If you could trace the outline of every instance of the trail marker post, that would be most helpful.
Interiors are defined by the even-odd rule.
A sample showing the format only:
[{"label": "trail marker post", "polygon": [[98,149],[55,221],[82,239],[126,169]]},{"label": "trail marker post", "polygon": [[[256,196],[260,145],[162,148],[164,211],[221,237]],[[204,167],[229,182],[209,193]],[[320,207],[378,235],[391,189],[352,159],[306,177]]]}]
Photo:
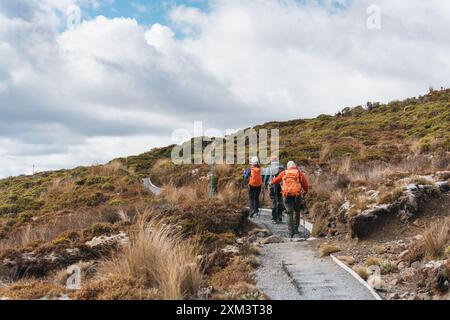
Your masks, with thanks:
[{"label": "trail marker post", "polygon": [[210,191],[210,197],[213,197],[214,195],[214,183],[215,165],[215,143],[212,144],[211,155],[211,174]]}]

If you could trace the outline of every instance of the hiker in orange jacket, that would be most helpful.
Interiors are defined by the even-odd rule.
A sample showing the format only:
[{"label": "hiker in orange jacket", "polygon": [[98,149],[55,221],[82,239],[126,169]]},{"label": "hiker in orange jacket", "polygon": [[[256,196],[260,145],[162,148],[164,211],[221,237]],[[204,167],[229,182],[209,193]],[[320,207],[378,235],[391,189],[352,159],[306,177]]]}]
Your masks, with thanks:
[{"label": "hiker in orange jacket", "polygon": [[308,192],[309,187],[307,178],[302,171],[297,168],[295,162],[290,161],[287,166],[287,170],[280,173],[277,177],[272,180],[272,184],[276,185],[281,183],[282,193],[284,202],[288,215],[288,227],[291,238],[293,238],[295,234],[299,234],[300,218],[300,212],[306,208],[304,201],[304,197]]},{"label": "hiker in orange jacket", "polygon": [[259,160],[257,157],[253,157],[250,162],[251,167],[246,169],[244,173],[244,178],[249,180],[249,184],[248,188],[250,205],[250,211],[251,209],[250,217],[254,218],[254,215],[259,213],[260,208],[259,199],[261,192],[263,183],[261,166],[259,164]]}]

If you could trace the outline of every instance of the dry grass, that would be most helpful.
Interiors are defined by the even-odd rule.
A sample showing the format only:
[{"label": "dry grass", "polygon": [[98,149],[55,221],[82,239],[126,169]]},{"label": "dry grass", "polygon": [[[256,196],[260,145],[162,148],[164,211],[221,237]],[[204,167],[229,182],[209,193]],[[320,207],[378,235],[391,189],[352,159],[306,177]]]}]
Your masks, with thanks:
[{"label": "dry grass", "polygon": [[337,190],[332,193],[331,197],[329,202],[333,211],[336,211],[347,201],[345,193],[341,190]]},{"label": "dry grass", "polygon": [[104,165],[94,166],[90,168],[90,171],[92,175],[105,176],[112,176],[117,175],[122,168],[123,168],[123,164],[118,160],[114,161],[113,161],[108,164]]},{"label": "dry grass", "polygon": [[354,258],[350,256],[338,256],[337,259],[338,259],[344,263],[349,266],[353,265],[355,262],[355,258]]},{"label": "dry grass", "polygon": [[104,300],[108,301],[115,300],[155,300],[160,299],[158,289],[148,288],[144,282],[137,279],[114,276],[106,279],[98,279],[88,282],[81,290],[74,292],[71,298],[75,300]]},{"label": "dry grass", "polygon": [[183,238],[176,226],[170,225],[161,219],[151,218],[148,222],[138,221],[136,230],[133,235],[130,245],[125,248],[123,254],[110,261],[106,262],[101,268],[101,273],[125,279],[131,278],[144,281],[147,287],[157,289],[162,299],[180,299],[196,296],[197,292],[202,281],[202,276],[200,268],[199,253],[199,248],[192,242]]},{"label": "dry grass", "polygon": [[419,176],[415,176],[408,179],[409,183],[413,184],[422,185],[429,185],[433,186],[435,185],[434,181],[433,181],[427,177]]},{"label": "dry grass", "polygon": [[424,233],[423,238],[423,246],[425,253],[428,257],[435,258],[443,257],[446,249],[450,243],[450,218],[446,218],[444,221],[435,223]]},{"label": "dry grass", "polygon": [[323,163],[329,160],[332,152],[332,149],[330,144],[324,144],[320,151],[319,158],[320,163]]},{"label": "dry grass", "polygon": [[337,252],[341,252],[341,248],[337,245],[330,244],[324,243],[326,244],[321,244],[319,247],[319,253],[320,257],[325,257]]},{"label": "dry grass", "polygon": [[237,197],[238,192],[234,184],[233,183],[229,183],[224,187],[220,189],[218,194],[217,197],[220,201],[226,205],[229,205],[235,202]]},{"label": "dry grass", "polygon": [[0,288],[0,297],[6,297],[13,300],[27,300],[50,299],[59,299],[68,292],[65,287],[61,286],[51,283],[44,282],[36,280],[29,280],[25,279],[14,283],[7,287],[3,289]]},{"label": "dry grass", "polygon": [[188,185],[178,188],[174,185],[170,184],[164,187],[162,195],[169,203],[176,204],[181,204],[181,203],[185,206],[190,206],[194,205],[200,201],[204,200],[209,198],[209,190],[207,184],[196,183]]},{"label": "dry grass", "polygon": [[49,195],[50,194],[71,193],[75,191],[75,185],[74,181],[70,180],[71,181],[66,181],[60,178],[55,178],[51,183],[47,190],[48,190]]},{"label": "dry grass", "polygon": [[63,233],[67,231],[80,231],[89,227],[94,223],[103,222],[106,218],[99,213],[93,212],[87,212],[83,213],[75,214],[60,217],[52,220],[47,223],[34,226],[30,224],[25,225],[22,229],[16,230],[15,232],[10,234],[9,238],[0,240],[0,253],[10,249],[16,249],[20,250],[38,242],[48,242],[54,240]]},{"label": "dry grass", "polygon": [[377,183],[383,180],[386,176],[390,174],[391,170],[385,166],[377,165],[371,164],[373,165],[366,165],[360,168],[356,168],[351,174],[350,178],[354,181],[364,181],[372,183]]},{"label": "dry grass", "polygon": [[234,169],[233,166],[232,166],[228,164],[221,164],[215,166],[215,173],[220,177],[227,177],[231,175],[232,175]]},{"label": "dry grass", "polygon": [[361,212],[367,209],[370,202],[370,200],[368,196],[364,193],[360,193],[362,194],[359,194],[355,197],[352,200],[353,209],[358,210],[356,211]]},{"label": "dry grass", "polygon": [[383,260],[376,257],[368,257],[365,262],[364,264],[366,267],[375,266],[380,266],[382,264]]},{"label": "dry grass", "polygon": [[353,271],[355,271],[362,279],[367,280],[369,277],[369,275],[367,271],[367,268],[363,266],[359,265],[354,267],[353,266]]},{"label": "dry grass", "polygon": [[242,284],[254,284],[254,278],[251,276],[252,268],[248,261],[246,261],[240,257],[236,257],[228,266],[212,275],[210,279],[210,283],[214,288],[222,290],[228,290],[233,287]]},{"label": "dry grass", "polygon": [[401,196],[402,197],[404,192],[403,188],[399,187],[393,190],[383,189],[380,193],[378,197],[378,203],[381,204],[391,204],[398,200]]},{"label": "dry grass", "polygon": [[375,253],[380,254],[380,255],[385,253],[386,251],[386,249],[384,245],[376,245],[374,248]]}]

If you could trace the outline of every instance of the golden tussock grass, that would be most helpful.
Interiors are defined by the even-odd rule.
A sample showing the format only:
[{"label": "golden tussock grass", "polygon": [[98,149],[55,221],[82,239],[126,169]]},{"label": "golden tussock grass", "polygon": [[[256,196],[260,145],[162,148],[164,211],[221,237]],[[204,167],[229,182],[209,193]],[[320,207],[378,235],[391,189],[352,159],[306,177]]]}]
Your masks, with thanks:
[{"label": "golden tussock grass", "polygon": [[338,259],[344,263],[349,266],[354,264],[355,262],[355,258],[354,258],[350,256],[338,256],[337,259]]},{"label": "golden tussock grass", "polygon": [[0,296],[5,297],[9,299],[16,300],[24,300],[51,299],[59,299],[63,297],[61,296],[68,293],[65,287],[51,283],[35,280],[29,279],[25,279],[14,283],[4,288],[0,288]]},{"label": "golden tussock grass", "polygon": [[118,174],[121,169],[123,169],[123,164],[118,160],[109,163],[105,165],[100,165],[91,167],[90,170],[91,174],[101,176],[113,176]]},{"label": "golden tussock grass", "polygon": [[235,202],[237,197],[238,192],[234,184],[233,183],[229,183],[219,190],[217,197],[220,201],[226,205],[229,205]]},{"label": "golden tussock grass", "polygon": [[367,268],[363,266],[359,265],[352,268],[362,279],[367,280],[369,276],[368,271],[367,273]]},{"label": "golden tussock grass", "polygon": [[66,181],[60,178],[55,178],[51,183],[47,190],[49,194],[70,193],[75,191],[75,185],[74,181],[70,180],[71,181]]},{"label": "golden tussock grass", "polygon": [[376,257],[368,257],[365,262],[364,265],[367,267],[374,266],[380,266],[382,264],[383,260]]},{"label": "golden tussock grass", "polygon": [[171,184],[164,186],[162,196],[169,202],[173,204],[182,204],[185,206],[189,206],[194,205],[201,200],[209,199],[209,192],[208,185],[199,183],[192,183],[194,184],[184,186],[179,188]]},{"label": "golden tussock grass", "polygon": [[450,218],[445,218],[443,221],[437,222],[432,225],[423,235],[423,246],[425,254],[429,257],[434,258],[438,258],[444,255],[446,250],[450,243]]},{"label": "golden tussock grass", "polygon": [[235,257],[233,262],[223,269],[213,274],[210,279],[210,282],[213,287],[217,289],[226,290],[238,285],[247,284],[254,284],[255,280],[251,274],[252,272],[252,267],[249,262],[239,257]]},{"label": "golden tussock grass", "polygon": [[337,245],[330,244],[324,243],[326,244],[321,244],[319,247],[319,253],[320,257],[326,257],[334,253],[342,251],[341,250],[341,248]]},{"label": "golden tussock grass", "polygon": [[144,281],[147,287],[157,290],[161,299],[181,299],[191,297],[195,297],[202,281],[201,262],[198,258],[200,250],[193,242],[184,238],[176,226],[167,224],[164,219],[152,218],[148,221],[141,219],[132,235],[131,243],[126,247],[121,255],[103,264],[100,269],[100,273],[125,279],[131,278]]},{"label": "golden tussock grass", "polygon": [[334,211],[336,211],[347,201],[345,193],[341,190],[337,190],[332,193],[329,203],[330,203],[331,207]]}]

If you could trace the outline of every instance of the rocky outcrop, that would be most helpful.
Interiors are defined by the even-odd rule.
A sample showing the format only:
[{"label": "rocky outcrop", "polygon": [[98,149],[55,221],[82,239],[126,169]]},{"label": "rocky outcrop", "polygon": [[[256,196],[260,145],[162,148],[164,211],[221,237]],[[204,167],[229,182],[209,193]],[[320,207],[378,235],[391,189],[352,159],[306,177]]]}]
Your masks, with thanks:
[{"label": "rocky outcrop", "polygon": [[124,232],[117,235],[106,236],[106,235],[94,238],[88,242],[84,242],[80,239],[65,240],[60,242],[54,242],[39,248],[32,250],[26,249],[22,251],[12,250],[5,252],[0,258],[0,271],[1,275],[14,279],[19,279],[25,277],[43,277],[49,274],[50,272],[64,268],[81,261],[89,261],[98,259],[109,255],[120,246],[128,243],[128,238]]},{"label": "rocky outcrop", "polygon": [[352,238],[357,238],[361,239],[369,235],[372,230],[389,215],[396,215],[403,221],[407,221],[411,219],[419,212],[421,208],[430,198],[437,197],[442,193],[448,192],[450,188],[450,185],[448,181],[443,181],[439,182],[436,182],[435,185],[424,185],[410,184],[405,186],[403,195],[396,201],[390,204],[377,206],[362,212],[350,221],[351,234]]}]

